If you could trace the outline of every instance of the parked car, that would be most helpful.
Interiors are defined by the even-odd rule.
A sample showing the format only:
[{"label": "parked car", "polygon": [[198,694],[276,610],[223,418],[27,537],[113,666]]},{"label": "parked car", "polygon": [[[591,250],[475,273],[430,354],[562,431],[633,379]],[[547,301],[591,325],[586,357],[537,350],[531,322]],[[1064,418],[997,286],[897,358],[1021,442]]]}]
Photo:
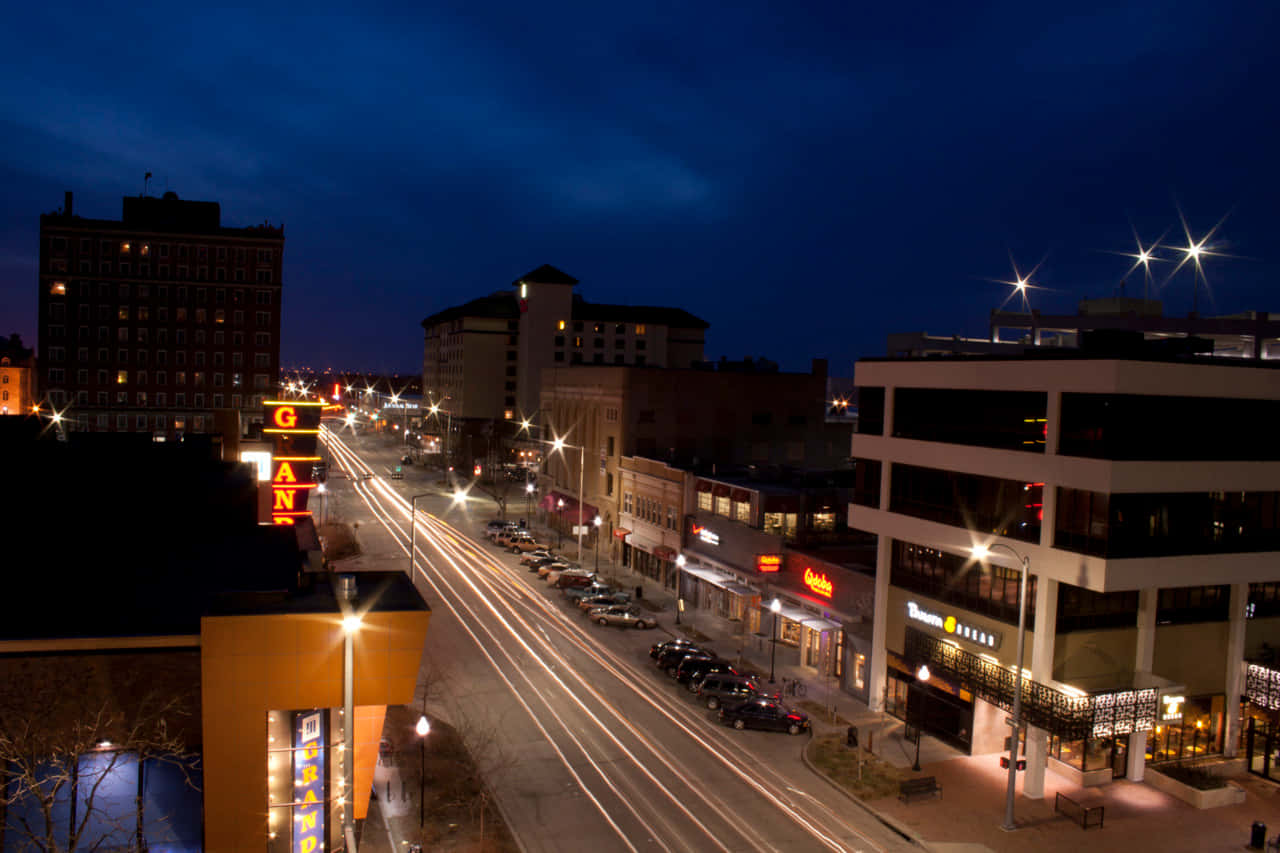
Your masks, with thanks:
[{"label": "parked car", "polygon": [[736,705],[720,708],[719,715],[721,721],[737,729],[752,728],[787,732],[792,735],[798,735],[810,728],[810,721],[805,713],[789,708],[772,698],[756,698]]},{"label": "parked car", "polygon": [[527,564],[530,572],[539,573],[539,577],[545,577],[548,571],[560,570],[571,567],[569,563],[561,558],[556,556],[547,557],[536,559]]},{"label": "parked car", "polygon": [[680,664],[686,657],[695,656],[709,656],[714,654],[709,650],[694,646],[671,648],[660,654],[657,660],[658,668],[666,671],[668,675],[674,678]]},{"label": "parked car", "polygon": [[654,644],[651,648],[649,653],[650,657],[655,659],[665,650],[678,646],[695,646],[694,642],[682,638],[678,638]]},{"label": "parked car", "polygon": [[633,627],[641,629],[654,628],[657,622],[651,617],[643,615],[637,606],[625,605],[613,605],[607,607],[594,609],[588,612],[588,617],[601,625],[612,625],[620,627]]},{"label": "parked car", "polygon": [[[617,592],[616,593],[600,594],[587,596],[576,599],[577,606],[585,613],[595,608],[617,605],[631,605],[631,598],[627,593]],[[571,589],[566,592],[578,591]]]},{"label": "parked car", "polygon": [[735,704],[760,695],[757,680],[746,676],[723,674],[708,674],[699,682],[697,693],[699,700],[705,704],[707,708],[714,710],[726,704]]},{"label": "parked car", "polygon": [[686,684],[690,692],[696,692],[698,683],[706,674],[714,672],[718,673],[739,674],[728,660],[711,656],[697,656],[684,659],[678,669],[676,675],[677,682]]},{"label": "parked car", "polygon": [[586,574],[581,573],[585,570],[573,570],[572,569],[561,572],[554,582],[554,586],[559,589],[563,589],[571,587],[585,587],[591,585],[595,577],[594,573]]},{"label": "parked car", "polygon": [[492,537],[492,541],[499,546],[503,548],[510,548],[512,540],[522,537],[530,536],[529,532],[522,528],[511,528],[499,532]]},{"label": "parked car", "polygon": [[524,553],[520,559],[520,564],[529,566],[538,561],[544,559],[552,559],[555,555],[550,552],[547,548],[540,548]]},{"label": "parked car", "polygon": [[589,596],[610,594],[614,592],[613,588],[607,584],[598,581],[585,588],[566,590],[565,596],[571,600]]},{"label": "parked car", "polygon": [[542,547],[530,534],[516,534],[509,537],[507,541],[507,547],[512,553],[531,552],[538,550]]},{"label": "parked car", "polygon": [[579,566],[567,560],[557,558],[554,562],[539,567],[537,571],[539,578],[548,578],[550,573],[570,570],[581,571]]},{"label": "parked car", "polygon": [[515,521],[501,520],[490,520],[486,525],[486,537],[492,540],[500,533],[516,529],[520,526]]}]

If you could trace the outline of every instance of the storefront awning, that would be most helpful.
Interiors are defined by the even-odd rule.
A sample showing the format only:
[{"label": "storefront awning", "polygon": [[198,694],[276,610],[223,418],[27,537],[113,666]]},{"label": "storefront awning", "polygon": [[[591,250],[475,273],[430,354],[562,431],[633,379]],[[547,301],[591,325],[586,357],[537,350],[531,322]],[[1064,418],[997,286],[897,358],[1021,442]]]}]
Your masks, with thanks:
[{"label": "storefront awning", "polygon": [[696,489],[699,492],[712,492],[712,485],[710,482],[703,480],[697,480]]},{"label": "storefront awning", "polygon": [[618,538],[623,539],[633,532],[627,528],[614,528],[613,535]]},{"label": "storefront awning", "polygon": [[676,555],[676,551],[668,546],[661,546],[661,545],[654,548],[652,552],[654,556],[670,561],[675,559]]},{"label": "storefront awning", "polygon": [[735,502],[750,502],[750,492],[744,489],[734,488],[731,494],[731,500]]},{"label": "storefront awning", "polygon": [[699,566],[686,565],[682,570],[683,573],[691,575],[721,588],[728,589],[728,584],[736,583],[734,578],[713,569]]},{"label": "storefront awning", "polygon": [[[578,501],[573,497],[553,490],[541,499],[540,507],[576,524],[579,516]],[[584,524],[590,524],[598,512],[597,508],[588,504],[583,504],[581,516]],[[559,503],[562,499],[564,503],[563,508],[559,507]]]},{"label": "storefront awning", "polygon": [[779,611],[778,615],[782,618],[802,624],[809,620],[818,618],[809,611],[783,603]]},{"label": "storefront awning", "polygon": [[760,595],[759,591],[749,586],[735,582],[727,584],[724,588],[728,591],[740,595],[748,597],[756,597]]},{"label": "storefront awning", "polygon": [[838,623],[825,619],[811,616],[800,623],[806,627],[816,631],[823,632],[838,630],[842,627]]},{"label": "storefront awning", "polygon": [[730,487],[726,484],[716,483],[713,488],[713,494],[717,497],[728,497],[730,493]]}]

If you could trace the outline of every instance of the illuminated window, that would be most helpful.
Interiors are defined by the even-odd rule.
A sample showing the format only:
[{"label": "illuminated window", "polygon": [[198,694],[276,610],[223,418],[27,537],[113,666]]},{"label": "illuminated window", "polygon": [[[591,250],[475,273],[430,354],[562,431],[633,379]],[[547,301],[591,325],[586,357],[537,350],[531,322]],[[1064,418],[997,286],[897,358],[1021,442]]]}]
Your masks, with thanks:
[{"label": "illuminated window", "polygon": [[59,281],[54,281],[50,287],[50,294],[55,295],[65,295],[66,291],[66,287],[65,282]]},{"label": "illuminated window", "polygon": [[513,411],[507,408],[504,412],[504,419],[509,420],[513,420]]},{"label": "illuminated window", "polygon": [[646,326],[643,324],[636,324],[635,329],[635,335],[646,335]]},{"label": "illuminated window", "polygon": [[127,254],[130,252],[131,246],[129,242],[125,241],[120,244],[120,250],[121,254]]},{"label": "illuminated window", "polygon": [[566,329],[566,323],[563,319],[558,322],[558,329],[562,331]]},{"label": "illuminated window", "polygon": [[140,245],[140,255],[143,257],[148,257],[150,252],[150,246],[147,242]]},{"label": "illuminated window", "polygon": [[128,381],[128,371],[123,370],[119,370],[117,373],[117,379],[116,377],[117,384],[126,384]]},{"label": "illuminated window", "polygon": [[215,309],[215,324],[223,324],[225,321],[225,311],[222,309]]},{"label": "illuminated window", "polygon": [[117,313],[117,318],[120,320],[129,320],[129,306],[119,306]]}]

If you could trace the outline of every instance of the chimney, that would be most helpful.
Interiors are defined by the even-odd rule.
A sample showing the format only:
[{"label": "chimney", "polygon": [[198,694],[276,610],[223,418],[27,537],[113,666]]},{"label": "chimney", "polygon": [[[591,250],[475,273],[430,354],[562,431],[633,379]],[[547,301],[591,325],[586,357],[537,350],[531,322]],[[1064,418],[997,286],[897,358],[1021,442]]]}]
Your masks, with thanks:
[{"label": "chimney", "polygon": [[64,202],[64,215],[68,218],[72,217],[73,213],[73,195],[72,191],[65,191]]}]

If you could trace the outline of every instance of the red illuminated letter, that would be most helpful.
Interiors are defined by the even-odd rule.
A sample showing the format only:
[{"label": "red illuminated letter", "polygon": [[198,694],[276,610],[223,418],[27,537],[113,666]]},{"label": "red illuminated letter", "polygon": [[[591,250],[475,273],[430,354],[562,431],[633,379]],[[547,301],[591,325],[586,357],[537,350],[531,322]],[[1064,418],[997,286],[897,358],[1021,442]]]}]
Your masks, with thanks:
[{"label": "red illuminated letter", "polygon": [[291,429],[296,427],[297,421],[297,416],[295,407],[291,406],[282,406],[275,411],[273,419],[276,426],[285,429]]}]

